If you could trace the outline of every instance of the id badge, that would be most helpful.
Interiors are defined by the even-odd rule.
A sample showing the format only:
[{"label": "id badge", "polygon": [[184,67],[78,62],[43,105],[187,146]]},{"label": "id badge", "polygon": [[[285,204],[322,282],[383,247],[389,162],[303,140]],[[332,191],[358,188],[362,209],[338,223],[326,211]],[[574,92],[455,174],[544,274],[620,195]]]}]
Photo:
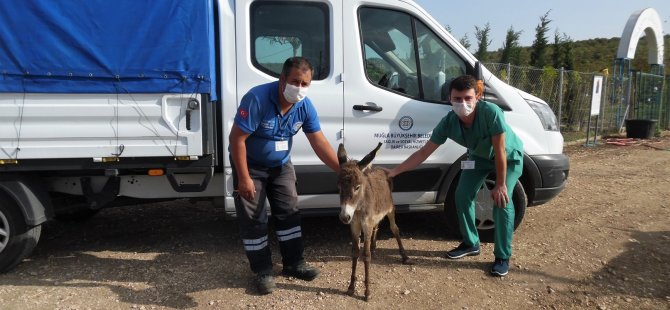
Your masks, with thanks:
[{"label": "id badge", "polygon": [[289,146],[288,141],[289,140],[286,140],[282,141],[276,141],[275,144],[275,151],[287,151]]},{"label": "id badge", "polygon": [[475,161],[470,160],[466,160],[461,162],[461,169],[463,170],[467,170],[474,169],[475,167]]}]

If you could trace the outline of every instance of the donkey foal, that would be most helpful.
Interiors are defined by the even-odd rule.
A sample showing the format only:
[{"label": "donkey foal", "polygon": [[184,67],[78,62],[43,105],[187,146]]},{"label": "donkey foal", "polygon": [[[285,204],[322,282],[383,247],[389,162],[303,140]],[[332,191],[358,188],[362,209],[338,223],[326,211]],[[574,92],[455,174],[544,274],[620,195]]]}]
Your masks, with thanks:
[{"label": "donkey foal", "polygon": [[[339,217],[342,222],[350,225],[352,237],[352,271],[350,284],[347,293],[353,295],[355,290],[357,258],[362,255],[364,259],[365,273],[365,300],[368,301],[370,297],[369,282],[369,271],[371,259],[371,250],[376,249],[376,235],[379,222],[386,216],[389,220],[390,228],[398,244],[403,264],[411,264],[406,254],[399,236],[399,230],[395,222],[395,210],[392,198],[392,183],[384,170],[377,168],[371,168],[371,163],[382,144],[380,142],[377,147],[367,155],[359,162],[355,160],[348,160],[344,145],[340,144],[338,150],[338,158],[340,166],[340,171],[338,177],[338,183],[341,211]],[[363,236],[364,253],[360,251],[360,242],[361,232]]]}]

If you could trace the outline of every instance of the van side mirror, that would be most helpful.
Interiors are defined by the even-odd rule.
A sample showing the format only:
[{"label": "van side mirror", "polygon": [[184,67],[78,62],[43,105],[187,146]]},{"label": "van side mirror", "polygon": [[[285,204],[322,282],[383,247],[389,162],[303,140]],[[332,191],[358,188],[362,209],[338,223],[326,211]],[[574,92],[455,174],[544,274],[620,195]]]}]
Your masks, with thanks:
[{"label": "van side mirror", "polygon": [[473,68],[468,70],[467,74],[472,76],[475,77],[476,80],[483,80],[483,75],[482,66],[480,61],[476,61],[473,67]]}]

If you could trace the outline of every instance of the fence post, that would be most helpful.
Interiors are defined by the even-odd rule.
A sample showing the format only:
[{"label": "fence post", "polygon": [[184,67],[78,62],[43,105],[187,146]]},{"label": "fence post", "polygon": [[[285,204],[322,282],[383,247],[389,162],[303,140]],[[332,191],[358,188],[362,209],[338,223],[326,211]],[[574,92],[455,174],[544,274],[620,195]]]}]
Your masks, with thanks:
[{"label": "fence post", "polygon": [[663,117],[663,129],[670,129],[670,76],[665,76],[664,84],[663,85],[664,91],[663,108],[665,112],[665,114]]},{"label": "fence post", "polygon": [[[596,124],[598,123],[598,120],[601,120],[601,128],[604,124],[605,118],[606,105],[608,101],[607,98],[608,75],[606,72],[603,78],[602,91],[603,100],[602,98],[601,103],[602,103],[599,114],[596,120]],[[595,134],[597,137],[598,131],[598,126],[596,125],[596,130]]]},{"label": "fence post", "polygon": [[507,84],[510,85],[512,84],[510,84],[511,78],[511,65],[512,64],[508,63],[505,65],[507,66],[506,71],[507,69]]},{"label": "fence post", "polygon": [[559,79],[558,96],[559,94],[558,103],[558,125],[559,133],[561,130],[562,108],[563,98],[563,80],[564,68],[560,66],[559,73]]}]

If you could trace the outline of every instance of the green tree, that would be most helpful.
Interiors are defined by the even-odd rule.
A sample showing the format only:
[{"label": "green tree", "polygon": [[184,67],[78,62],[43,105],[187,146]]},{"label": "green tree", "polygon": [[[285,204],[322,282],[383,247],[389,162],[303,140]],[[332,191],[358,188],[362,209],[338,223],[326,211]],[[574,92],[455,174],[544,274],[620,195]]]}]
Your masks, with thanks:
[{"label": "green tree", "polygon": [[505,42],[503,43],[502,52],[500,60],[500,63],[510,63],[516,65],[521,65],[521,49],[519,41],[522,31],[514,31],[513,25],[507,31]]},{"label": "green tree", "polygon": [[475,35],[477,40],[478,48],[475,55],[481,62],[485,62],[488,60],[487,53],[488,48],[491,43],[489,37],[491,29],[490,27],[490,23],[487,22],[483,28],[479,28],[478,26],[475,26]]},{"label": "green tree", "polygon": [[[567,70],[574,70],[582,72],[599,72],[604,69],[613,70],[613,61],[616,57],[616,53],[619,44],[620,38],[616,37],[610,38],[597,38],[579,41],[575,41],[569,37],[564,33],[561,40],[565,42],[563,52],[564,56],[563,63],[563,67]],[[641,37],[638,43],[634,59],[632,63],[632,68],[645,72],[649,72],[647,37]],[[529,45],[528,47],[521,47],[521,66],[529,65],[529,57],[532,49]],[[664,55],[665,71],[666,75],[670,75],[670,57],[670,53],[666,52]],[[489,59],[499,60],[501,57],[503,49],[488,52]],[[664,36],[664,46],[667,48],[670,44],[670,33]],[[553,44],[548,47],[548,53],[553,48]],[[552,64],[550,59],[548,64]],[[551,57],[551,53],[547,58]]]},{"label": "green tree", "polygon": [[465,48],[469,50],[471,46],[471,44],[467,33],[464,34],[464,35],[459,41]]},{"label": "green tree", "polygon": [[563,36],[563,54],[564,52],[563,61],[564,61],[563,66],[566,70],[575,70],[575,44],[573,39],[565,34]]},{"label": "green tree", "polygon": [[552,64],[554,68],[558,68],[563,67],[564,59],[564,54],[563,52],[564,48],[564,44],[557,28],[554,35],[554,40],[552,56]]},{"label": "green tree", "polygon": [[575,65],[574,46],[574,42],[568,35],[564,33],[560,35],[557,29],[554,36],[554,41],[552,55],[552,64],[554,68],[560,68],[562,67],[567,70],[573,70]]},{"label": "green tree", "polygon": [[[465,48],[469,50],[471,46],[471,44],[467,33],[465,33],[459,40],[459,41]],[[446,32],[452,33],[452,29],[450,25],[445,25],[444,28],[448,31]]]},{"label": "green tree", "polygon": [[540,23],[536,27],[536,34],[535,39],[531,47],[530,64],[532,66],[541,68],[545,67],[548,63],[546,53],[547,53],[548,43],[547,33],[549,29],[548,25],[552,22],[549,18],[549,14],[551,10],[548,10],[544,15],[540,17]]}]

